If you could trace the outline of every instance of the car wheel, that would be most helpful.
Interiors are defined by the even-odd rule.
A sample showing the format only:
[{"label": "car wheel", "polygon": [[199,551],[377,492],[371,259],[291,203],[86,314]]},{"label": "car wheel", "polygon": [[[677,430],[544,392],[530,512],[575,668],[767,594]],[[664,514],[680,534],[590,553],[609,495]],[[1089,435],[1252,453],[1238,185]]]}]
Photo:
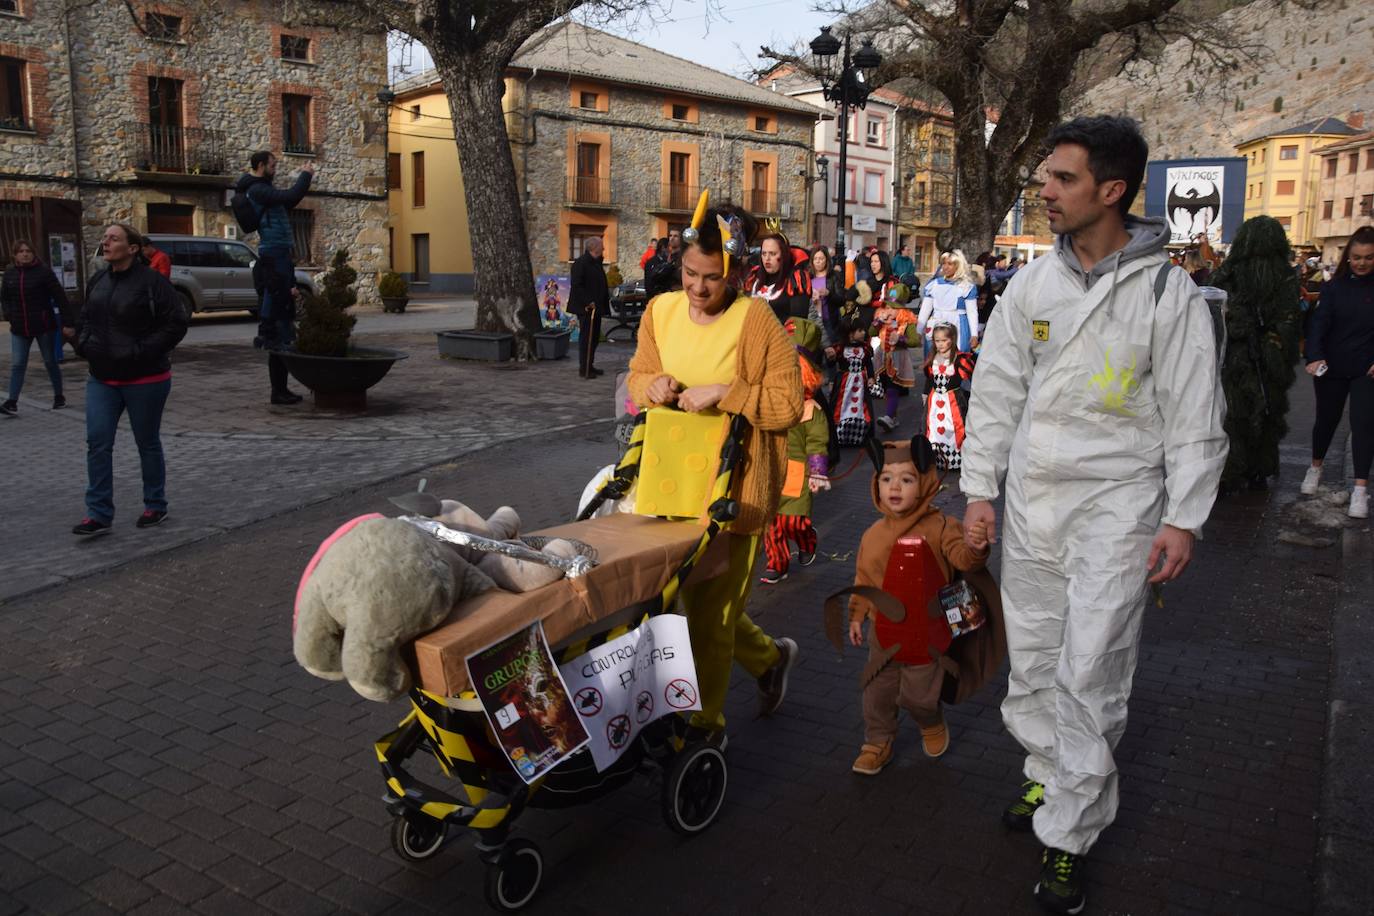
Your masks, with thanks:
[{"label": "car wheel", "polygon": [[183,290],[177,290],[177,294],[186,313],[188,318],[192,316],[196,310],[193,297],[188,293]]}]

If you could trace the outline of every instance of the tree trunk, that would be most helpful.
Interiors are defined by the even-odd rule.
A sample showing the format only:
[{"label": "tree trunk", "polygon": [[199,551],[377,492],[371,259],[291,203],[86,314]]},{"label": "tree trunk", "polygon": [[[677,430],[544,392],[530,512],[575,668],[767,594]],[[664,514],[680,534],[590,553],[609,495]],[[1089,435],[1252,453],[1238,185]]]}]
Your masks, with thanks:
[{"label": "tree trunk", "polygon": [[453,120],[468,214],[474,218],[471,240],[477,309],[476,327],[481,330],[505,330],[516,335],[516,358],[523,361],[535,359],[533,334],[541,327],[526,233],[521,211],[519,192],[502,105],[504,86],[500,68],[468,61],[463,64],[441,64],[436,53],[436,66],[446,91]]},{"label": "tree trunk", "polygon": [[999,225],[1015,199],[1015,191],[1004,201],[1005,193],[998,193],[1005,183],[995,179],[1011,166],[997,161],[988,149],[984,134],[984,119],[963,117],[957,104],[953,112],[956,129],[956,196],[955,215],[951,229],[952,247],[960,248],[971,262],[981,252],[992,250]]}]

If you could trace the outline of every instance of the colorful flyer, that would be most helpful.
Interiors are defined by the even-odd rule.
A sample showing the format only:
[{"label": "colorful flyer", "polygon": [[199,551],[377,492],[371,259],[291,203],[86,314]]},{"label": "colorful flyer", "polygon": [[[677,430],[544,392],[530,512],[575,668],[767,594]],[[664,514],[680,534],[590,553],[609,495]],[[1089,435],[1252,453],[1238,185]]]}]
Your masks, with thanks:
[{"label": "colorful flyer", "polygon": [[467,657],[466,662],[470,682],[483,706],[492,730],[515,770],[527,784],[533,782],[588,742],[589,736],[573,707],[569,692],[549,649],[541,622],[536,622],[527,628]]},{"label": "colorful flyer", "polygon": [[986,620],[980,597],[965,580],[960,580],[940,588],[938,595],[940,606],[954,638],[981,628]]},{"label": "colorful flyer", "polygon": [[574,706],[591,736],[591,752],[598,771],[604,770],[622,754],[642,728],[665,715],[702,709],[686,618],[676,614],[660,614],[623,635],[596,648],[561,667],[562,674],[574,698]]}]

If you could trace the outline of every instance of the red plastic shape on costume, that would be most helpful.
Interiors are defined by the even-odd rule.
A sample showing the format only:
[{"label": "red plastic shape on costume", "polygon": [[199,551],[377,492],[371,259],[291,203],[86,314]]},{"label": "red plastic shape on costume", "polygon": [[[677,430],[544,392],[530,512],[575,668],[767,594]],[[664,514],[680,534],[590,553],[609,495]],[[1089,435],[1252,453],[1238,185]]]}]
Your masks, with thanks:
[{"label": "red plastic shape on costume", "polygon": [[906,610],[906,619],[895,624],[880,613],[874,616],[874,631],[879,644],[884,649],[898,643],[902,647],[892,660],[906,664],[928,664],[932,662],[931,647],[943,654],[949,647],[953,637],[943,615],[937,618],[929,615],[932,602],[937,602],[939,590],[947,583],[929,544],[919,536],[898,538],[890,554],[881,588],[902,602]]}]

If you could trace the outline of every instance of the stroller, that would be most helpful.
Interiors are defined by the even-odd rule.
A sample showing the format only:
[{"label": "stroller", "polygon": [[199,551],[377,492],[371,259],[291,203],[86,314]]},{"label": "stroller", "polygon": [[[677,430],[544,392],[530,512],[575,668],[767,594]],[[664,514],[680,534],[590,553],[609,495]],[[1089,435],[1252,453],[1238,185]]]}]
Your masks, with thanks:
[{"label": "stroller", "polygon": [[[450,697],[414,686],[408,695],[413,709],[397,728],[376,741],[375,750],[388,790],[383,802],[392,816],[391,841],[396,854],[410,863],[435,857],[451,839],[452,828],[469,828],[475,833],[477,850],[486,865],[485,900],[498,911],[513,912],[528,904],[538,892],[544,873],[543,855],[533,842],[510,835],[518,816],[528,808],[562,808],[598,799],[646,769],[662,771],[661,812],[670,829],[688,837],[708,829],[721,809],[727,785],[727,764],[721,749],[704,741],[686,741],[686,719],[675,714],[649,722],[608,769],[598,773],[587,747],[573,754],[527,786],[494,739],[477,696],[469,690]],[[635,627],[649,617],[671,611],[680,586],[700,564],[717,533],[738,515],[739,505],[728,497],[732,475],[740,460],[748,422],[735,415],[730,420],[708,505],[698,541],[658,593],[616,610],[550,645],[559,663],[565,663]],[[590,518],[605,501],[624,498],[637,477],[644,446],[647,412],[639,413],[629,445],[614,474],[578,516],[578,523]],[[406,764],[417,752],[434,759],[443,775],[458,783],[448,793],[407,773]]]}]

